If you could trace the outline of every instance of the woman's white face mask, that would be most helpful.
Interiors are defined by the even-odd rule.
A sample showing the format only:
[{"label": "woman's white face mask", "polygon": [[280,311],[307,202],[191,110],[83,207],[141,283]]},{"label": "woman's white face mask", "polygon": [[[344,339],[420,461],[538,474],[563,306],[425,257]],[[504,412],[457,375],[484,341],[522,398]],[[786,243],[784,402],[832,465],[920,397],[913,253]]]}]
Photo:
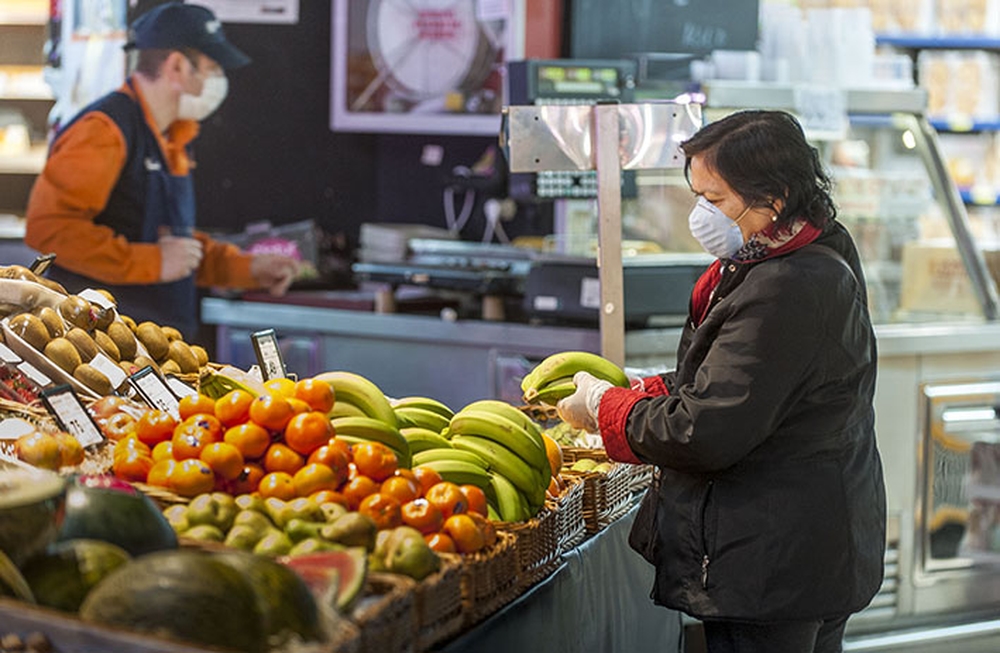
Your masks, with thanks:
[{"label": "woman's white face mask", "polygon": [[689,216],[689,227],[692,234],[707,252],[718,258],[731,258],[744,244],[743,235],[737,223],[751,210],[749,205],[735,220],[731,219],[717,207],[703,197],[699,197]]},{"label": "woman's white face mask", "polygon": [[179,119],[202,121],[214,112],[221,104],[227,95],[228,91],[228,79],[222,74],[207,77],[204,81],[201,94],[195,95],[184,93],[180,96],[178,115]]}]

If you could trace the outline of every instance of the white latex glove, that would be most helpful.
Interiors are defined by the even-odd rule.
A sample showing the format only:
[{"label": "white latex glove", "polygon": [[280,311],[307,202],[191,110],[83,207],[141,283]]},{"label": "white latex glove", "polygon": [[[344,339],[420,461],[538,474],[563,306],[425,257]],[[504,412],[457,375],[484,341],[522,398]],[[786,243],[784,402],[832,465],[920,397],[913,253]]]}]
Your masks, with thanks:
[{"label": "white latex glove", "polygon": [[164,235],[159,238],[158,242],[161,252],[161,267],[160,282],[167,282],[176,281],[187,277],[197,269],[201,261],[203,253],[201,242],[194,238]]},{"label": "white latex glove", "polygon": [[561,419],[574,428],[583,429],[590,433],[598,433],[598,414],[600,403],[604,393],[613,386],[608,382],[597,378],[585,371],[575,373],[573,379],[577,391],[557,403],[557,411]]}]

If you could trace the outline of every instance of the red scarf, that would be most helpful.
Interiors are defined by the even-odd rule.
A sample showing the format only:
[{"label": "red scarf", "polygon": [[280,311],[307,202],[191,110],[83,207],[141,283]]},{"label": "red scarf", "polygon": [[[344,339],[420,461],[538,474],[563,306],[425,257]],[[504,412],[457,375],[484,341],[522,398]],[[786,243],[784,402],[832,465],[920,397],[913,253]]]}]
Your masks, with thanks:
[{"label": "red scarf", "polygon": [[[722,259],[713,262],[700,277],[697,281],[692,291],[690,313],[694,326],[699,326],[705,318],[710,307],[712,296],[721,279]],[[822,233],[822,229],[814,226],[806,221],[795,235],[773,249],[769,249],[765,255],[755,259],[739,260],[733,259],[734,263],[740,264],[759,261],[789,253],[811,243]]]}]

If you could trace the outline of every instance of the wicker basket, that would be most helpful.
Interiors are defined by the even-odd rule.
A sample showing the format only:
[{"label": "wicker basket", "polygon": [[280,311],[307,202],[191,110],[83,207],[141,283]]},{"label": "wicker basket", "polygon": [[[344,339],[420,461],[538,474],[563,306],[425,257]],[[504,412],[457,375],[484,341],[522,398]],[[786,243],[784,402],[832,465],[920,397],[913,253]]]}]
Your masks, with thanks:
[{"label": "wicker basket", "polygon": [[545,505],[535,517],[523,522],[502,522],[497,524],[497,529],[516,535],[516,553],[518,568],[518,586],[521,591],[527,589],[553,572],[559,565],[561,552],[559,547],[556,514],[549,505]]},{"label": "wicker basket", "polygon": [[361,649],[361,631],[354,623],[345,618],[340,618],[333,627],[329,641],[323,650],[332,653],[360,653]]},{"label": "wicker basket", "polygon": [[516,550],[517,537],[509,531],[497,530],[497,542],[489,548],[473,554],[442,554],[442,556],[457,560],[461,566],[461,582],[463,621],[463,628],[474,625],[489,615],[495,612],[518,596],[519,588],[517,577],[518,565]]},{"label": "wicker basket", "polygon": [[417,583],[415,590],[416,620],[416,651],[430,650],[436,645],[449,639],[461,631],[464,619],[462,599],[462,566],[457,558],[442,556],[440,570]]},{"label": "wicker basket", "polygon": [[558,497],[548,501],[556,517],[556,535],[560,554],[574,548],[587,538],[588,533],[583,512],[583,505],[585,485],[584,480],[577,476],[561,475],[561,480],[565,487]]},{"label": "wicker basket", "polygon": [[165,488],[159,486],[149,485],[144,483],[132,482],[133,487],[145,494],[157,503],[161,508],[165,508],[175,504],[186,504],[190,502],[190,498],[179,495]]},{"label": "wicker basket", "polygon": [[348,616],[360,630],[360,653],[415,653],[413,634],[416,630],[414,581],[406,577],[395,574],[370,572],[366,580],[366,590]]}]

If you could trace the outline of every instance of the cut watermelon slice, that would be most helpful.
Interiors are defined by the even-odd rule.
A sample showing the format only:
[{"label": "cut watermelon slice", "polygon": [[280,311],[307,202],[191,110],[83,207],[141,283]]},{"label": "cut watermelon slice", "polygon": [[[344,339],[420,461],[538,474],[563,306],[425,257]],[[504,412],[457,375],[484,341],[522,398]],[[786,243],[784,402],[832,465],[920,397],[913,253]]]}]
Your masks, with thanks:
[{"label": "cut watermelon slice", "polygon": [[279,558],[279,561],[296,571],[310,587],[316,596],[326,604],[335,606],[340,612],[345,612],[361,592],[365,584],[367,569],[367,551],[362,547],[352,547],[339,551],[319,552],[311,554]]}]

